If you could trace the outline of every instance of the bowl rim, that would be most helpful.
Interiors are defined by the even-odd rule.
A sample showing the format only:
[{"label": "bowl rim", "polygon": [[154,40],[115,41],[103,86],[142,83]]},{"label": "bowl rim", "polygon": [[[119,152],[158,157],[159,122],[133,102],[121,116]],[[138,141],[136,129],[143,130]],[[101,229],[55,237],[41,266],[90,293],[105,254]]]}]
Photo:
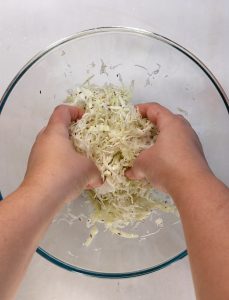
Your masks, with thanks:
[{"label": "bowl rim", "polygon": [[[86,36],[104,32],[106,33],[111,32],[123,32],[137,34],[159,40],[171,46],[184,54],[195,63],[199,66],[213,84],[220,95],[229,114],[229,100],[224,90],[216,78],[201,60],[200,60],[188,50],[177,43],[159,34],[146,30],[132,27],[114,26],[109,26],[105,27],[98,27],[81,31],[53,43],[43,50],[39,52],[26,63],[15,76],[9,84],[0,100],[0,115],[8,98],[14,88],[18,82],[27,71],[39,60],[48,53],[57,47],[75,39]],[[142,275],[157,271],[183,258],[188,254],[186,249],[175,256],[167,260],[162,263],[152,267],[140,270],[128,272],[117,273],[101,272],[93,271],[74,266],[63,261],[55,257],[39,246],[36,251],[36,252],[49,261],[60,267],[70,271],[81,273],[95,277],[106,278],[122,278],[133,277]],[[0,200],[2,200],[1,193],[0,194]]]}]

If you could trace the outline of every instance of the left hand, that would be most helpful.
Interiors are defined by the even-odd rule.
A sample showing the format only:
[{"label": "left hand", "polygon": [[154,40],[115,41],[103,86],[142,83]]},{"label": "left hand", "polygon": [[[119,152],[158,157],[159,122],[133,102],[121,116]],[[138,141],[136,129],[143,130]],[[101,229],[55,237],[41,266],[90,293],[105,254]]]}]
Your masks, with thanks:
[{"label": "left hand", "polygon": [[44,191],[55,196],[59,199],[66,200],[71,200],[79,194],[81,190],[87,187],[93,188],[102,185],[102,180],[99,171],[93,162],[85,156],[76,152],[69,138],[68,128],[71,122],[80,119],[84,112],[78,108],[65,105],[59,105],[54,111],[48,123],[47,127],[42,130],[38,135],[32,148],[28,163],[26,174],[22,185],[38,186],[40,191]]}]

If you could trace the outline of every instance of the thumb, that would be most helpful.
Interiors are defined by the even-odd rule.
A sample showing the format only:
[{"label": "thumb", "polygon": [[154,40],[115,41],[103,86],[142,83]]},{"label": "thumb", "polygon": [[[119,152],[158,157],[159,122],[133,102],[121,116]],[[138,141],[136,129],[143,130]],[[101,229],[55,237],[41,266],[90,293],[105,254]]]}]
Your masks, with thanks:
[{"label": "thumb", "polygon": [[89,173],[90,174],[89,176],[89,180],[87,186],[88,189],[95,188],[100,186],[104,183],[103,182],[100,171],[99,170],[96,165],[95,165],[93,161],[90,160],[90,165],[91,165]]},{"label": "thumb", "polygon": [[47,126],[46,127],[46,131],[51,131],[55,130],[55,132],[62,133],[66,136],[68,136],[69,132],[68,133],[68,128],[71,122],[76,121],[82,117],[84,112],[80,108],[67,105],[60,105],[55,108],[55,109],[50,118]]},{"label": "thumb", "polygon": [[76,121],[81,118],[84,112],[83,111],[81,108],[75,107],[68,105],[60,105],[56,107],[49,120],[48,126],[63,125],[67,128],[70,124],[72,121]]},{"label": "thumb", "polygon": [[103,181],[99,172],[98,171],[98,175],[97,173],[95,178],[94,176],[90,181],[87,186],[88,189],[95,188],[96,188],[102,185],[103,183]]},{"label": "thumb", "polygon": [[146,178],[149,170],[149,160],[146,158],[151,157],[152,153],[151,154],[153,145],[151,147],[147,149],[142,151],[135,160],[132,167],[126,170],[125,175],[128,178],[134,180],[140,180]]},{"label": "thumb", "polygon": [[140,180],[144,178],[145,176],[143,172],[139,169],[137,164],[132,167],[126,170],[125,175],[128,178],[132,180]]}]

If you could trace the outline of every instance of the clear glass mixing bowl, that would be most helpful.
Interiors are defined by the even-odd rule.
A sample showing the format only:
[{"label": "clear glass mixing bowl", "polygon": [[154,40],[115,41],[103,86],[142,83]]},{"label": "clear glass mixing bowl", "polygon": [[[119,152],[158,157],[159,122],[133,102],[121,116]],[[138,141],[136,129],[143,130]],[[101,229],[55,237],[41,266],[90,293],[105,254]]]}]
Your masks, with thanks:
[{"label": "clear glass mixing bowl", "polygon": [[[25,172],[27,159],[37,133],[46,123],[54,107],[63,102],[70,90],[81,84],[89,78],[91,82],[101,85],[107,82],[115,84],[134,85],[133,103],[156,101],[166,106],[174,112],[184,114],[198,133],[202,142],[208,160],[212,168],[220,178],[229,184],[229,164],[227,158],[229,151],[229,133],[228,106],[226,96],[216,79],[204,65],[188,51],[175,43],[161,36],[142,30],[130,28],[98,28],[76,34],[52,45],[29,61],[26,65],[15,77],[7,89],[0,103],[1,118],[0,123],[0,138],[1,142],[0,151],[0,187],[4,197],[20,184]],[[50,226],[37,252],[50,261],[66,269],[100,277],[124,277],[135,276],[158,270],[183,257],[187,254],[181,224],[178,217],[172,214],[156,212],[147,220],[134,229],[141,236],[137,239],[125,239],[104,231],[100,227],[100,231],[89,248],[83,245],[90,231],[86,228],[86,220],[82,214],[88,215],[91,209],[88,205],[81,196],[63,209]],[[158,227],[156,221],[159,217],[163,219],[163,227]]]}]

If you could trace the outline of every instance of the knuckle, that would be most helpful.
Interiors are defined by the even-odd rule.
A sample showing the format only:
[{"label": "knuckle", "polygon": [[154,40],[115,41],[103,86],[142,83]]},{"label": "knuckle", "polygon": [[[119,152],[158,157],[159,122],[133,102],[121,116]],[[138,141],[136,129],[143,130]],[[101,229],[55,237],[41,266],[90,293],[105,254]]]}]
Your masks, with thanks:
[{"label": "knuckle", "polygon": [[151,102],[152,104],[153,105],[157,107],[161,107],[161,106],[158,102],[153,101]]},{"label": "knuckle", "polygon": [[176,116],[180,118],[184,119],[184,116],[181,114],[177,114]]},{"label": "knuckle", "polygon": [[174,121],[175,121],[177,125],[181,126],[185,127],[184,126],[188,127],[192,127],[189,121],[182,115],[178,114],[179,115],[175,115]]},{"label": "knuckle", "polygon": [[36,137],[35,142],[37,142],[42,139],[43,139],[43,138],[47,133],[45,129],[46,128],[43,129],[38,133]]},{"label": "knuckle", "polygon": [[151,102],[148,104],[152,107],[151,108],[157,109],[155,108],[161,108],[161,105],[159,103],[155,102],[151,101],[153,102]]},{"label": "knuckle", "polygon": [[135,106],[139,107],[137,106],[143,106],[147,105],[148,107],[148,108],[152,109],[150,108],[157,109],[155,108],[159,108],[162,106],[158,103],[153,101],[149,101],[151,102],[139,103]]},{"label": "knuckle", "polygon": [[55,112],[63,109],[64,107],[65,106],[61,104],[61,105],[56,106],[54,110]]},{"label": "knuckle", "polygon": [[38,134],[38,136],[41,136],[45,131],[47,127],[46,126],[42,128]]},{"label": "knuckle", "polygon": [[178,124],[182,124],[186,123],[186,120],[183,115],[177,114],[179,115],[175,115],[174,119]]}]

